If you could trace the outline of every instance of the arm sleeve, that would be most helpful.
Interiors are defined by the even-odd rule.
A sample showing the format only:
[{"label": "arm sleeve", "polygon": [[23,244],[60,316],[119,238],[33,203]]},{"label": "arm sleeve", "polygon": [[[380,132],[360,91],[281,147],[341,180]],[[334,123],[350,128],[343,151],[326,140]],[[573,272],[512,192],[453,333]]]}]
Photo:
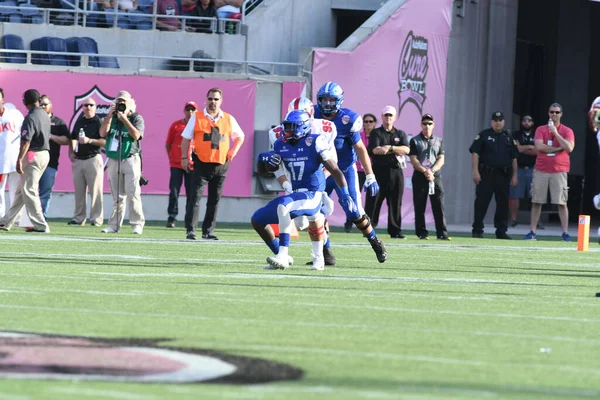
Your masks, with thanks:
[{"label": "arm sleeve", "polygon": [[174,139],[175,133],[175,129],[174,129],[177,122],[174,122],[170,127],[168,131],[168,133],[165,144],[168,145],[168,144],[172,144]]},{"label": "arm sleeve", "polygon": [[135,118],[132,122],[132,123],[136,129],[140,132],[140,140],[144,135],[145,123],[143,117],[139,114],[137,114]]},{"label": "arm sleeve", "polygon": [[403,131],[400,131],[400,146],[405,146],[409,147],[409,142],[407,134]]},{"label": "arm sleeve", "polygon": [[482,147],[481,138],[481,134],[480,134],[476,136],[469,149],[470,153],[475,153],[480,154],[481,152]]},{"label": "arm sleeve", "polygon": [[32,139],[35,128],[33,122],[30,118],[26,117],[23,122],[21,129],[21,140],[30,141]]},{"label": "arm sleeve", "polygon": [[410,148],[408,156],[412,155],[417,156],[417,148],[416,143],[414,139],[414,138],[410,140],[409,147]]},{"label": "arm sleeve", "polygon": [[194,113],[190,118],[182,133],[182,137],[187,139],[192,140],[194,136],[194,127],[196,123],[196,114]]},{"label": "arm sleeve", "polygon": [[229,114],[230,115],[232,130],[232,139],[236,140],[234,139],[240,138],[244,139],[245,135],[237,121],[233,115]]},{"label": "arm sleeve", "polygon": [[374,129],[371,133],[369,137],[368,144],[368,149],[370,154],[372,154],[372,150],[376,147],[380,147],[380,138],[378,134],[378,129]]}]

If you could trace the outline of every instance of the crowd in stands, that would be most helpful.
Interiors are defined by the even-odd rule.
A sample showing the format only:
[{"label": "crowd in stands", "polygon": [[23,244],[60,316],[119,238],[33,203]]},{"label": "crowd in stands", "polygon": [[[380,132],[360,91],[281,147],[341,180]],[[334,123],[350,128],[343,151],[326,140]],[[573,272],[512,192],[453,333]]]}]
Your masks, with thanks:
[{"label": "crowd in stands", "polygon": [[[241,9],[244,0],[155,0],[99,0],[80,0],[78,4],[70,0],[31,0],[26,4],[18,4],[12,0],[6,0],[0,3],[0,22],[35,23],[43,23],[41,8],[74,10],[77,5],[79,9],[86,12],[86,26],[93,27],[108,27],[115,26],[127,29],[152,29],[150,15],[154,14],[166,16],[157,18],[156,29],[167,31],[181,31],[210,33],[226,31],[234,34],[234,21],[228,21],[224,30],[217,29],[216,19],[238,20],[242,18]],[[75,14],[71,12],[51,11],[47,22],[58,25],[65,25],[82,24],[81,20],[75,23]],[[35,12],[40,18],[31,18],[26,16]],[[144,24],[138,24],[141,19]]]}]

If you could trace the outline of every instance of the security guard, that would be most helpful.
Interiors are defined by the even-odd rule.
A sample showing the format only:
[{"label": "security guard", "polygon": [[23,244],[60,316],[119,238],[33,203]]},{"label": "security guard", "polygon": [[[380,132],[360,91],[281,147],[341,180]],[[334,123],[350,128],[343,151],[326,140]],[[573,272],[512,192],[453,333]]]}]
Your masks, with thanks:
[{"label": "security guard", "polygon": [[501,239],[512,239],[507,235],[508,201],[510,185],[517,186],[517,149],[509,132],[504,129],[505,122],[503,113],[498,111],[492,114],[491,127],[478,133],[469,150],[472,155],[472,168],[473,180],[476,185],[476,196],[474,206],[474,221],[472,227],[472,238],[483,238],[484,218],[493,194],[496,201],[496,211],[494,219],[494,225],[496,229],[496,238]]}]

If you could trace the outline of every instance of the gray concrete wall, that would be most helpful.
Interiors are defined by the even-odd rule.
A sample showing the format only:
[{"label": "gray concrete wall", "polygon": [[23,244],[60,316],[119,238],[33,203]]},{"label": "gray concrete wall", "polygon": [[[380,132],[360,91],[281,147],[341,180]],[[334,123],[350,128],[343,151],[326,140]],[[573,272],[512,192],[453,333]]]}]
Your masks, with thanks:
[{"label": "gray concrete wall", "polygon": [[331,2],[326,0],[265,0],[257,8],[250,13],[245,22],[248,26],[250,40],[248,44],[248,59],[258,61],[303,62],[299,57],[301,47],[334,47],[335,40],[336,23],[331,8]]},{"label": "gray concrete wall", "polygon": [[[29,43],[34,39],[46,36],[54,36],[62,38],[87,36],[95,39],[98,44],[98,52],[104,54],[158,56],[166,57],[179,56],[190,57],[195,50],[203,50],[215,58],[231,60],[244,60],[245,37],[240,35],[192,33],[183,32],[142,31],[107,28],[88,28],[67,26],[14,24],[5,23],[0,25],[0,35],[9,34],[15,34],[20,36],[24,39],[25,49],[30,49]],[[166,61],[148,60],[139,64],[136,59],[119,58],[121,69],[154,69],[161,68]]]},{"label": "gray concrete wall", "polygon": [[[465,0],[465,18],[457,18],[454,12],[449,49],[446,90],[445,135],[446,165],[444,169],[444,185],[446,189],[446,215],[450,224],[465,223],[472,223],[475,186],[472,181],[471,164],[471,157],[468,150],[476,134],[489,126],[492,112],[501,109],[505,114],[507,127],[516,126],[512,116],[513,86],[518,0],[480,0],[477,5]],[[486,218],[487,222],[491,221],[495,208],[493,201]],[[488,225],[487,232],[493,232],[493,228]]]}]

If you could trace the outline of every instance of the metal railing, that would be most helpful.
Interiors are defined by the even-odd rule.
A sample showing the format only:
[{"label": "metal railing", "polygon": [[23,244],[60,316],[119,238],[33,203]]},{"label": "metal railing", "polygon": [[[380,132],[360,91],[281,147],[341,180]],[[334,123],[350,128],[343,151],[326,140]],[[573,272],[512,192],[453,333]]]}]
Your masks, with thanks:
[{"label": "metal railing", "polygon": [[[219,33],[242,34],[242,20],[226,18],[221,19],[205,17],[164,15],[157,13],[157,2],[154,2],[154,8],[151,13],[137,12],[128,13],[117,8],[103,11],[93,9],[95,2],[91,0],[84,2],[84,9],[66,0],[60,2],[74,8],[42,8],[28,9],[30,15],[34,11],[42,15],[42,23],[48,24],[65,25],[80,25],[84,27],[89,27],[94,16],[99,17],[105,16],[106,21],[106,25],[112,25],[113,28],[132,29],[136,29],[136,27],[119,25],[119,18],[123,19],[126,18],[128,22],[132,19],[137,22],[141,20],[146,20],[151,23],[151,29],[157,29],[157,22],[163,22],[166,20],[180,20],[178,31],[190,31],[190,25],[189,21],[196,22],[203,26],[200,31],[210,33]],[[15,14],[19,14],[24,9],[20,6],[8,6],[0,3],[0,14],[4,15]],[[69,21],[64,18],[61,22],[59,16],[64,15],[70,16]],[[99,21],[94,21],[91,27],[96,27]],[[62,23],[56,24],[57,20]],[[15,11],[13,13],[5,11]]]},{"label": "metal railing", "polygon": [[[112,64],[107,60],[102,63],[102,59],[116,59],[120,64],[127,60],[133,61],[128,68],[122,70],[137,74],[151,70],[166,71],[225,73],[251,75],[303,76],[302,64],[294,63],[216,59],[210,58],[176,57],[130,55],[40,51],[26,50],[0,49],[0,62],[17,67],[21,65],[37,65],[73,68],[106,68],[101,65]],[[46,63],[45,58],[58,57]],[[25,55],[25,60],[21,63],[23,55]],[[96,63],[90,62],[96,58]]]}]

